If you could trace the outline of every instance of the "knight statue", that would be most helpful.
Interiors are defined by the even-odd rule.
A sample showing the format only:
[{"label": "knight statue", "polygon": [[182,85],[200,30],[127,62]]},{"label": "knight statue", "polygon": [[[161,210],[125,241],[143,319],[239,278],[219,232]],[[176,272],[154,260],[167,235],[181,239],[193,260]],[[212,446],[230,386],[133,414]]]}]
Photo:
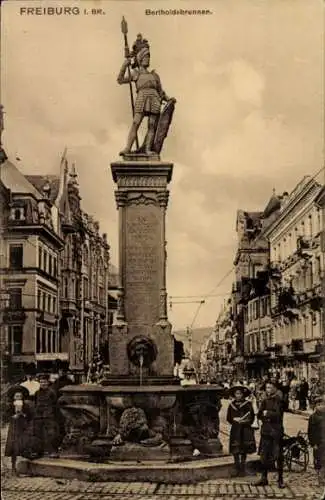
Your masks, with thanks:
[{"label": "knight statue", "polygon": [[[166,138],[172,117],[176,100],[167,96],[162,87],[159,75],[153,70],[149,70],[150,62],[150,49],[148,41],[139,34],[132,48],[132,51],[129,50],[127,39],[127,24],[123,17],[122,24],[122,31],[124,35],[125,47],[125,59],[119,72],[117,80],[119,84],[128,84],[130,88],[130,92],[133,117],[133,122],[128,137],[126,146],[120,154],[122,156],[133,154],[159,155],[165,138]],[[138,137],[138,131],[144,117],[148,117],[148,125],[146,134],[142,145],[139,148]],[[133,95],[133,85],[135,85],[136,95],[135,101]],[[136,144],[136,150],[132,151],[133,144]],[[161,109],[164,102],[165,106]]]}]

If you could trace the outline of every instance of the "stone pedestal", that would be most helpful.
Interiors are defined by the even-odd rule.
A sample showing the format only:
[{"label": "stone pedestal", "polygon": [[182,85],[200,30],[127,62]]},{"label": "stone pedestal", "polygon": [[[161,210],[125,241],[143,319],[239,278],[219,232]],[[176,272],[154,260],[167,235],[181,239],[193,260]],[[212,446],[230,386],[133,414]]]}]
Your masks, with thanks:
[{"label": "stone pedestal", "polygon": [[127,345],[137,336],[150,338],[156,347],[156,359],[143,373],[144,379],[150,377],[172,377],[174,361],[174,342],[167,316],[165,219],[169,192],[167,188],[172,176],[173,164],[156,160],[141,160],[137,159],[111,163],[112,178],[117,185],[115,194],[119,216],[119,249],[120,293],[117,316],[110,340],[110,368],[112,376],[122,376],[139,377],[139,367],[130,361],[127,351]]}]

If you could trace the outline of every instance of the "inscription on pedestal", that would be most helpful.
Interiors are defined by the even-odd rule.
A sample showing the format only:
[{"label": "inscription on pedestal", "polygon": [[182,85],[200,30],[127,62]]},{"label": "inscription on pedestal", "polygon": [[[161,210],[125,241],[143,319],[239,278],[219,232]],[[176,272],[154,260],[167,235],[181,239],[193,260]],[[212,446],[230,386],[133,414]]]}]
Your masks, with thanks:
[{"label": "inscription on pedestal", "polygon": [[159,320],[160,265],[161,231],[161,213],[159,207],[151,204],[149,205],[132,205],[127,207],[126,212],[126,226],[125,231],[126,239],[125,272],[124,276],[125,286],[125,305],[126,319],[129,324],[151,326]]}]

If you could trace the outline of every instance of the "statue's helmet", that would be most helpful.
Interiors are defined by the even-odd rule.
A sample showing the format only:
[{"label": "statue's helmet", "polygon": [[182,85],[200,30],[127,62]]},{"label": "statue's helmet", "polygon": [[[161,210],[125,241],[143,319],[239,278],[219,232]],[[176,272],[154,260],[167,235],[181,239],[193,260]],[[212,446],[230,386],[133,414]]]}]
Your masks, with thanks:
[{"label": "statue's helmet", "polygon": [[148,47],[144,47],[137,53],[136,58],[138,64],[141,65],[141,64],[143,60],[146,56],[150,56],[150,52]]}]

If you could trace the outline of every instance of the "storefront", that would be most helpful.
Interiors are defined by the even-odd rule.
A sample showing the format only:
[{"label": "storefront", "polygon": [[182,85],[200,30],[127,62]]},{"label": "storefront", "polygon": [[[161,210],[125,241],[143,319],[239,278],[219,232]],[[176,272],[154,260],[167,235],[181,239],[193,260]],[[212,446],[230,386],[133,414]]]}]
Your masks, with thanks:
[{"label": "storefront", "polygon": [[252,356],[247,357],[246,364],[246,371],[248,378],[255,378],[259,379],[268,374],[270,367],[270,360],[271,354],[266,352],[264,353],[256,353]]}]

